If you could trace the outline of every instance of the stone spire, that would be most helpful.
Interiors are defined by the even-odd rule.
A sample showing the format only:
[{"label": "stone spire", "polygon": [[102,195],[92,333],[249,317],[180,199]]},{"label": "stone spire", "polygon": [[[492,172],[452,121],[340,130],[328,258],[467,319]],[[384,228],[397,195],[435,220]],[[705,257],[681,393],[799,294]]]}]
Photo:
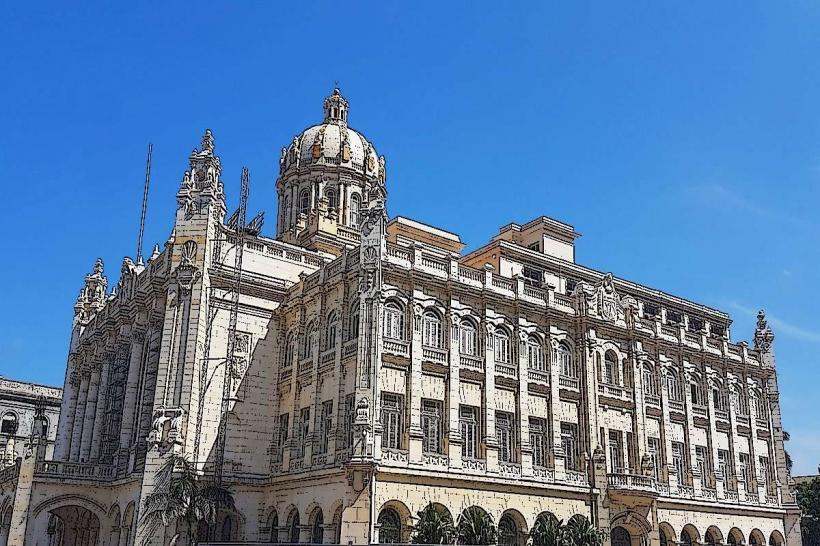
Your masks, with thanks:
[{"label": "stone spire", "polygon": [[770,352],[774,338],[774,334],[768,324],[763,310],[760,310],[757,315],[757,323],[754,338],[754,348],[764,353]]},{"label": "stone spire", "polygon": [[214,152],[215,147],[213,134],[210,129],[206,129],[202,137],[199,149],[194,149],[189,157],[189,168],[184,174],[177,196],[178,208],[183,209],[186,219],[201,212],[205,206],[215,201],[224,209],[224,190],[221,178],[221,160]]},{"label": "stone spire", "polygon": [[336,123],[340,125],[346,126],[349,106],[347,101],[341,94],[337,86],[333,91],[324,101],[324,123]]},{"label": "stone spire", "polygon": [[104,274],[104,265],[102,259],[98,258],[95,263],[92,272],[85,277],[84,286],[81,290],[74,307],[75,311],[75,318],[82,322],[86,322],[92,318],[104,305],[106,300],[107,280]]}]

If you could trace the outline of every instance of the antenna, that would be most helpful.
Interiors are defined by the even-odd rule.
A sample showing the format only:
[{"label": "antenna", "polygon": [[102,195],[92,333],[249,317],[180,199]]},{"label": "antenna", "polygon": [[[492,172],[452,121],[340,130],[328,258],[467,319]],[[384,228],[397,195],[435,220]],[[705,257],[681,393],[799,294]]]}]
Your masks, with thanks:
[{"label": "antenna", "polygon": [[221,485],[222,479],[227,429],[227,420],[235,371],[234,362],[236,349],[237,325],[241,288],[242,260],[246,231],[247,204],[249,189],[249,170],[243,166],[241,178],[240,198],[238,210],[232,216],[235,220],[235,230],[236,236],[235,251],[233,297],[229,320],[227,357],[225,363],[225,374],[219,428],[217,458],[215,470],[215,482]]},{"label": "antenna", "polygon": [[144,230],[147,207],[147,202],[150,180],[150,175],[152,155],[152,144],[149,141],[144,186],[141,213],[137,247],[136,260],[137,265],[142,265],[143,263],[142,253]]}]

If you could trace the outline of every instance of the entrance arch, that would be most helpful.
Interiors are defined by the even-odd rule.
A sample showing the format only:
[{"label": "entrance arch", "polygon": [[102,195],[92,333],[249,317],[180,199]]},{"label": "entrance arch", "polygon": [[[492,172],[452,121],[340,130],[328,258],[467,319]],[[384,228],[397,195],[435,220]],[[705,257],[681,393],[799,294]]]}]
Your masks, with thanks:
[{"label": "entrance arch", "polygon": [[612,546],[631,546],[631,535],[625,528],[620,526],[615,526],[611,531],[611,542]]},{"label": "entrance arch", "polygon": [[77,505],[68,505],[50,510],[50,514],[48,530],[50,542],[54,546],[99,546],[100,522],[98,516],[88,509]]}]

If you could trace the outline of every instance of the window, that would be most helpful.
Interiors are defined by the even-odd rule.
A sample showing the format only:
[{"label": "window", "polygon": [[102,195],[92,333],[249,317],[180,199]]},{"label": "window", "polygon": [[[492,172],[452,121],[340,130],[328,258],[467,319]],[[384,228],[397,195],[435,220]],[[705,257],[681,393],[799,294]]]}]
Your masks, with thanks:
[{"label": "window", "polygon": [[656,397],[658,396],[658,391],[657,384],[655,380],[655,376],[654,371],[649,364],[644,364],[642,370],[642,378],[644,393],[649,396]]},{"label": "window", "polygon": [[762,421],[768,422],[768,409],[764,397],[760,396],[755,396],[754,400],[756,419]]},{"label": "window", "polygon": [[330,311],[332,312],[328,315],[327,324],[324,347],[327,350],[335,347],[337,337],[339,320],[336,311]]},{"label": "window", "polygon": [[725,394],[718,387],[712,388],[712,395],[714,407],[715,411],[726,411],[727,407],[727,400]]},{"label": "window", "polygon": [[281,462],[283,450],[288,440],[290,427],[289,426],[289,419],[290,415],[287,413],[282,413],[278,419],[278,429],[276,432],[277,436],[275,440],[276,442],[274,453],[274,462]]},{"label": "window", "polygon": [[291,517],[291,522],[289,532],[289,541],[293,544],[298,544],[300,541],[300,520],[298,512],[294,511]]},{"label": "window", "polygon": [[525,284],[537,287],[541,287],[543,283],[543,271],[528,266],[524,266],[522,271],[522,275],[524,279]]},{"label": "window", "polygon": [[623,443],[623,436],[620,431],[610,430],[608,436],[610,467],[610,472],[616,473],[620,473],[624,472]]},{"label": "window", "polygon": [[759,461],[758,468],[760,479],[760,485],[762,485],[768,490],[769,483],[771,474],[771,470],[769,464],[769,458],[764,456],[759,456],[758,461]]},{"label": "window", "polygon": [[705,403],[702,386],[700,382],[696,379],[690,383],[690,394],[693,405],[703,406]]},{"label": "window", "polygon": [[463,442],[463,457],[470,459],[477,459],[479,451],[479,429],[478,408],[469,406],[461,406],[460,407],[460,429]]},{"label": "window", "polygon": [[0,423],[0,433],[8,435],[15,435],[17,431],[18,425],[18,420],[16,415],[12,412],[8,412],[3,415],[2,420]]},{"label": "window", "polygon": [[315,514],[313,523],[311,531],[311,544],[322,544],[324,536],[324,527],[323,514],[321,510],[317,510],[317,513]]},{"label": "window", "polygon": [[333,421],[333,400],[329,400],[322,403],[320,416],[317,425],[319,438],[318,453],[321,454],[327,453],[329,437]]},{"label": "window", "polygon": [[460,332],[459,339],[459,349],[462,354],[470,356],[476,356],[478,347],[477,338],[477,331],[474,325],[471,321],[462,321],[459,332]]},{"label": "window", "polygon": [[355,416],[355,394],[348,394],[345,398],[345,420],[343,445],[347,448],[352,448],[353,443]]},{"label": "window", "polygon": [[350,323],[349,333],[348,340],[356,339],[359,334],[359,305],[358,301],[351,306]]},{"label": "window", "polygon": [[403,441],[402,419],[403,409],[403,396],[391,393],[382,393],[381,421],[383,426],[382,441],[383,447],[390,449],[401,449]]},{"label": "window", "polygon": [[355,193],[351,195],[350,206],[350,222],[351,226],[358,228],[359,227],[360,215],[361,199],[359,195]]},{"label": "window", "polygon": [[541,418],[529,418],[529,439],[532,450],[532,461],[534,466],[539,467],[547,467],[547,429],[546,420]]},{"label": "window", "polygon": [[422,400],[421,420],[421,424],[423,436],[423,451],[427,453],[442,453],[442,424],[441,420],[442,408],[442,404],[440,401],[428,400]]},{"label": "window", "polygon": [[290,333],[287,337],[285,346],[284,351],[284,356],[283,369],[287,369],[292,367],[294,362],[296,358],[296,337],[294,333]]},{"label": "window", "polygon": [[404,313],[401,307],[396,302],[390,301],[385,305],[384,320],[384,333],[385,337],[392,339],[400,340],[404,339]]},{"label": "window", "polygon": [[734,389],[733,394],[735,395],[736,403],[736,412],[738,416],[748,417],[749,411],[748,399],[740,389]]},{"label": "window", "polygon": [[316,345],[316,340],[317,334],[315,321],[311,321],[306,327],[303,340],[302,355],[302,359],[310,358],[313,354],[313,350]]},{"label": "window", "polygon": [[438,315],[431,311],[428,311],[424,313],[422,321],[423,331],[422,339],[423,345],[430,347],[440,348],[442,344],[441,320],[439,319]]},{"label": "window", "polygon": [[496,329],[494,336],[494,356],[496,362],[507,364],[511,362],[510,338],[506,331],[502,329]]},{"label": "window", "polygon": [[378,534],[378,539],[379,543],[384,544],[399,543],[401,540],[401,525],[399,516],[397,512],[391,508],[385,508],[380,513],[377,520]]},{"label": "window", "polygon": [[299,457],[303,457],[305,454],[305,448],[307,436],[308,436],[310,420],[310,407],[306,407],[301,409],[297,432],[296,441],[297,452]]},{"label": "window", "polygon": [[655,479],[658,479],[661,459],[661,455],[660,439],[655,437],[649,437],[647,440],[648,454],[653,467],[653,475]]},{"label": "window", "polygon": [[729,452],[726,450],[718,449],[717,454],[717,472],[722,479],[727,479],[729,474],[731,470],[729,459]]},{"label": "window", "polygon": [[49,424],[48,420],[44,417],[42,418],[41,427],[41,437],[44,438],[48,438]]},{"label": "window", "polygon": [[299,196],[299,212],[302,214],[308,214],[310,207],[310,193],[307,189],[303,189]]},{"label": "window", "polygon": [[496,437],[499,448],[499,461],[508,463],[515,462],[515,442],[514,437],[515,433],[514,424],[514,417],[511,413],[503,412],[496,412]]},{"label": "window", "polygon": [[742,452],[738,454],[739,464],[738,481],[745,483],[745,488],[748,492],[751,488],[750,477],[750,458],[748,453],[742,453]]},{"label": "window", "polygon": [[527,341],[527,349],[528,367],[531,369],[541,371],[546,371],[546,364],[542,345],[539,339],[533,336],[530,336]]},{"label": "window", "polygon": [[562,450],[564,453],[566,470],[579,470],[580,463],[578,451],[578,425],[574,423],[570,423],[562,422],[560,426],[561,428],[561,440]]},{"label": "window", "polygon": [[704,481],[706,480],[708,473],[708,462],[707,449],[705,446],[695,445],[695,468]]},{"label": "window", "polygon": [[339,202],[338,195],[334,188],[330,188],[325,191],[325,196],[327,200],[329,209],[334,210],[338,208]]},{"label": "window", "polygon": [[559,368],[561,375],[573,378],[578,378],[578,373],[573,361],[572,354],[567,345],[560,343],[554,347],[554,361]]},{"label": "window", "polygon": [[614,351],[608,350],[605,354],[604,358],[603,379],[603,383],[613,385],[618,384],[618,365],[617,356]]},{"label": "window", "polygon": [[669,370],[667,374],[667,390],[670,400],[679,402],[683,402],[683,393],[677,372],[673,370]]},{"label": "window", "polygon": [[677,442],[672,442],[671,446],[672,450],[673,467],[678,477],[678,483],[683,484],[685,481],[684,444],[683,443]]}]

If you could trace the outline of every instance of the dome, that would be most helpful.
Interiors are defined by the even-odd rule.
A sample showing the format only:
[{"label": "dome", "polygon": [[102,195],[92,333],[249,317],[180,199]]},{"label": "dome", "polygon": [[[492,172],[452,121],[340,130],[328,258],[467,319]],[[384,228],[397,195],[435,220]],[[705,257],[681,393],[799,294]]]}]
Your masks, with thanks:
[{"label": "dome", "polygon": [[363,135],[347,126],[348,103],[337,88],[324,100],[324,123],[309,127],[293,139],[290,145],[282,149],[282,155],[280,159],[280,172],[284,173],[294,168],[303,169],[315,166],[338,166],[347,168],[369,177],[378,178],[382,161],[380,160],[373,146]]}]

